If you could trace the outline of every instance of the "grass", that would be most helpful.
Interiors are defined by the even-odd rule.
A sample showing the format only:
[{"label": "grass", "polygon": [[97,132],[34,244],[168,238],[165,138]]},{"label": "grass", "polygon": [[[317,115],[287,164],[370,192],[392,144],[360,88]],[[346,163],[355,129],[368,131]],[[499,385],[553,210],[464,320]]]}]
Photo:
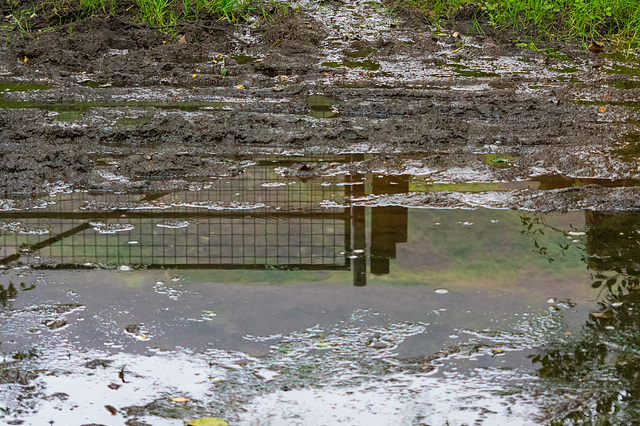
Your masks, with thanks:
[{"label": "grass", "polygon": [[607,39],[612,40],[638,40],[640,36],[640,0],[487,0],[483,1],[465,0],[400,0],[400,6],[407,5],[420,9],[435,20],[443,20],[460,14],[461,10],[475,13],[476,20],[485,21],[498,30],[512,30],[526,38],[542,38],[560,40],[578,39],[584,42]]},{"label": "grass", "polygon": [[249,10],[249,0],[103,0],[48,0],[26,10],[21,9],[20,2],[9,0],[4,0],[11,10],[10,21],[19,31],[23,35],[30,35],[33,19],[39,15],[49,16],[54,15],[68,20],[71,16],[71,23],[75,20],[93,17],[108,16],[114,16],[118,14],[126,14],[133,15],[137,21],[146,23],[155,28],[170,35],[174,35],[178,25],[192,23],[204,18],[225,19],[231,22],[236,20]]}]

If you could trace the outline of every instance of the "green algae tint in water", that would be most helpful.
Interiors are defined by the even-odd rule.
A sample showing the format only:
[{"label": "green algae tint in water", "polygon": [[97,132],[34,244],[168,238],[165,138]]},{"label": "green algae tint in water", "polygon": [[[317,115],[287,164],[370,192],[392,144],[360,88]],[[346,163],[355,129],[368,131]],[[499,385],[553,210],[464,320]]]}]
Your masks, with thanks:
[{"label": "green algae tint in water", "polygon": [[[328,416],[345,424],[472,423],[483,419],[489,424],[533,424],[588,414],[605,418],[612,403],[619,417],[637,415],[633,401],[636,306],[637,301],[640,217],[578,212],[545,215],[514,211],[409,209],[401,206],[361,207],[344,203],[344,196],[355,198],[378,193],[403,193],[409,190],[409,180],[391,176],[361,183],[354,176],[288,177],[283,168],[311,174],[311,164],[282,163],[260,164],[237,177],[222,179],[208,189],[163,194],[92,197],[85,193],[60,194],[43,208],[0,213],[0,255],[6,268],[2,281],[0,320],[3,353],[16,371],[34,371],[2,383],[11,418],[34,424],[122,423],[134,417],[151,424],[170,425],[211,412],[232,424],[251,425],[268,418],[272,424],[288,424],[293,417],[308,425]],[[177,406],[166,395],[191,397],[191,403]],[[105,417],[105,404],[118,409],[116,416]],[[577,397],[585,409],[565,409]]]}]

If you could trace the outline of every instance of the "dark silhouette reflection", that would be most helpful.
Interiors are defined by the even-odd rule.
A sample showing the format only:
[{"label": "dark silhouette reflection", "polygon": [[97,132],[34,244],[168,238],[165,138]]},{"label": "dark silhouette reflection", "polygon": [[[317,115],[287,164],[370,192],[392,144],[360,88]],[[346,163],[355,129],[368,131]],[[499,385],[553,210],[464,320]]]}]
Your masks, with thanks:
[{"label": "dark silhouette reflection", "polygon": [[[371,228],[371,272],[375,275],[389,274],[389,259],[396,259],[396,243],[407,242],[408,218],[408,208],[395,206],[379,207],[372,209]],[[396,194],[409,192],[409,183],[408,176],[377,176],[373,178],[372,189],[373,194]]]},{"label": "dark silhouette reflection", "polygon": [[9,283],[6,289],[5,289],[4,285],[0,285],[0,304],[2,308],[6,308],[11,306],[11,302],[17,297],[18,293],[16,288],[13,283]]},{"label": "dark silhouette reflection", "polygon": [[[352,247],[354,255],[351,259],[351,266],[353,274],[353,285],[360,287],[365,286],[367,282],[366,270],[367,262],[365,254],[367,242],[366,239],[366,212],[365,207],[357,206],[351,206],[350,209],[352,228],[351,226],[352,236]],[[350,183],[352,183],[347,191],[347,195],[350,199],[362,197],[366,195],[365,187],[363,183],[365,176],[364,174],[354,173],[351,177]],[[364,159],[363,153],[352,156],[351,161],[360,161]]]},{"label": "dark silhouette reflection", "polygon": [[605,286],[611,293],[620,294],[625,291],[635,291],[639,289],[640,279],[640,232],[640,217],[633,215],[621,215],[617,216],[587,211],[586,216],[586,223],[589,228],[587,244],[586,243],[587,263],[589,269],[596,272],[594,286]]},{"label": "dark silhouette reflection", "polygon": [[[373,274],[389,273],[389,260],[396,258],[396,244],[407,241],[407,209],[399,207],[368,208],[350,205],[349,200],[376,194],[408,192],[408,176],[380,178],[358,173],[325,176],[321,170],[331,169],[331,158],[318,165],[311,160],[286,158],[281,161],[263,161],[236,176],[219,180],[197,191],[181,191],[142,195],[116,195],[94,196],[84,193],[72,193],[58,196],[54,202],[33,210],[0,212],[0,264],[24,263],[35,268],[86,268],[130,266],[150,269],[167,268],[177,269],[336,270],[353,271],[353,285],[365,286],[367,282],[367,261]],[[362,161],[365,155],[359,154],[337,159],[344,162]]]},{"label": "dark silhouette reflection", "polygon": [[[581,248],[585,254],[583,258],[591,274],[591,286],[600,290],[598,310],[590,314],[581,333],[551,344],[532,359],[539,366],[538,375],[554,386],[574,395],[573,402],[556,407],[556,424],[600,424],[604,425],[623,424],[637,424],[640,416],[640,215],[615,215],[586,211],[585,218],[587,228],[584,244]],[[527,230],[532,235],[539,231],[558,230],[535,221],[530,221],[535,225]],[[560,243],[560,250],[568,249],[565,243]]]}]

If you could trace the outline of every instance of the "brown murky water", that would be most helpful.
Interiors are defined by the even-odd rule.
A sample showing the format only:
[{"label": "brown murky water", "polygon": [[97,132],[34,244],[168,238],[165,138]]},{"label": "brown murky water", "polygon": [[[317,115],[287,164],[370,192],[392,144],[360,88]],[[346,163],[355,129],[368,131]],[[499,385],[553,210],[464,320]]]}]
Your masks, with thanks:
[{"label": "brown murky water", "polygon": [[[634,415],[636,294],[640,216],[578,211],[562,214],[541,214],[508,210],[416,209],[400,205],[360,206],[355,202],[380,195],[424,191],[430,184],[417,176],[314,172],[320,163],[300,158],[259,160],[240,175],[198,183],[198,190],[155,194],[95,196],[85,192],[68,192],[36,200],[6,200],[0,221],[2,351],[5,361],[0,374],[2,420],[11,424],[122,424],[127,418],[132,424],[179,425],[182,420],[210,415],[243,425],[336,424],[535,424],[608,414],[612,406],[620,420]],[[528,185],[575,185],[571,180],[546,178]],[[337,157],[322,160],[329,170],[344,159]],[[482,190],[463,186],[458,191]]]}]

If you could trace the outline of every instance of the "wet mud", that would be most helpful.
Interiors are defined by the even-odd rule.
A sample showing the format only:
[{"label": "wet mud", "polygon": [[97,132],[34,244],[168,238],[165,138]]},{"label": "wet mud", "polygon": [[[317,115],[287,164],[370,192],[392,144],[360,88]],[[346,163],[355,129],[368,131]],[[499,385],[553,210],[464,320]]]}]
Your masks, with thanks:
[{"label": "wet mud", "polygon": [[[241,172],[256,155],[328,155],[348,152],[373,154],[377,159],[361,165],[364,172],[399,174],[417,164],[428,178],[441,183],[514,182],[555,174],[566,179],[600,179],[600,187],[554,192],[552,197],[533,191],[477,202],[494,207],[561,210],[597,205],[608,210],[637,209],[638,190],[632,186],[610,192],[605,182],[640,179],[632,141],[636,123],[636,76],[624,72],[634,60],[620,55],[599,55],[583,50],[581,46],[563,45],[562,50],[517,48],[504,34],[480,33],[463,18],[446,28],[435,28],[408,12],[390,13],[377,3],[366,2],[347,9],[338,5],[310,6],[287,11],[273,5],[237,24],[213,20],[179,28],[173,39],[121,15],[55,26],[32,37],[9,25],[3,30],[2,69],[0,189],[7,194],[38,195],[65,190],[133,192],[184,189],[196,183]],[[459,206],[443,196],[422,198],[422,204]],[[371,19],[363,28],[359,15]],[[617,201],[598,203],[599,196]]]}]

